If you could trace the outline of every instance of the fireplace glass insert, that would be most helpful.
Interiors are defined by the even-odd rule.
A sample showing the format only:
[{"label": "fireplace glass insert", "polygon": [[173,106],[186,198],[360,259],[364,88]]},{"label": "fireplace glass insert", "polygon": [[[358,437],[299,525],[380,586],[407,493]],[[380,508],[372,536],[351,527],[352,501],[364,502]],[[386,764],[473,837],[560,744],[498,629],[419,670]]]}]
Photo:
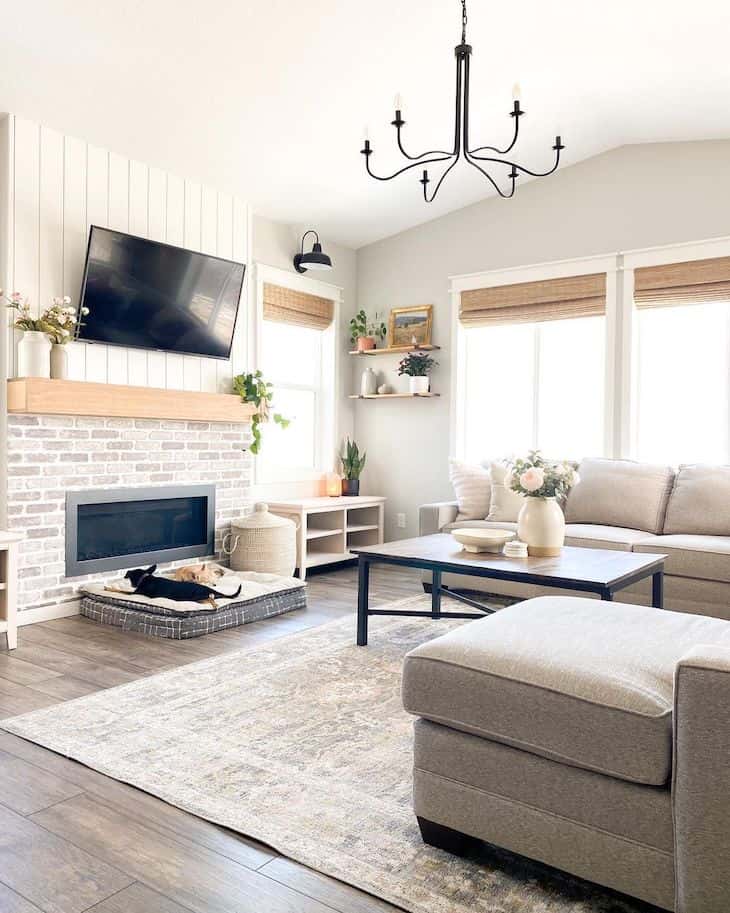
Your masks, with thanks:
[{"label": "fireplace glass insert", "polygon": [[215,486],[197,485],[77,492],[68,492],[66,499],[66,576],[76,576],[89,573],[210,555],[214,554]]}]

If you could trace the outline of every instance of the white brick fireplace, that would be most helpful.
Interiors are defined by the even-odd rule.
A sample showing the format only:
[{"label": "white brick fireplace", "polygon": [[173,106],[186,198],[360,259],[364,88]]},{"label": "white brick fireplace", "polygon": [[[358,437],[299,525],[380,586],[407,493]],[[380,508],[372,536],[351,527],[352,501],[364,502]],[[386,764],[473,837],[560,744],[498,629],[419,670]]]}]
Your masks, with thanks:
[{"label": "white brick fireplace", "polygon": [[215,539],[217,556],[231,520],[245,512],[251,497],[251,456],[242,449],[250,444],[250,426],[239,423],[15,414],[8,415],[8,529],[26,534],[20,546],[18,611],[38,610],[49,615],[64,614],[62,607],[76,603],[78,585],[87,580],[103,580],[119,576],[123,570],[71,578],[65,576],[65,513],[67,492],[127,487],[164,486],[207,483],[216,485]]}]

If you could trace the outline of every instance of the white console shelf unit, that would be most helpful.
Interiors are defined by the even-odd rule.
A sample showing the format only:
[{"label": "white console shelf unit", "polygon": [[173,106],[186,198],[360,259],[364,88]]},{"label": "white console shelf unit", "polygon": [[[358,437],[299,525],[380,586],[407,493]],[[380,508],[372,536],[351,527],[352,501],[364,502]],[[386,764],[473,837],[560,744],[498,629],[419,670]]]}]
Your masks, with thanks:
[{"label": "white console shelf unit", "polygon": [[356,557],[349,550],[351,546],[375,545],[384,542],[384,513],[385,497],[364,495],[353,497],[320,497],[268,502],[269,510],[274,514],[292,519],[297,525],[297,566],[300,578],[305,579],[308,568],[341,562]]}]

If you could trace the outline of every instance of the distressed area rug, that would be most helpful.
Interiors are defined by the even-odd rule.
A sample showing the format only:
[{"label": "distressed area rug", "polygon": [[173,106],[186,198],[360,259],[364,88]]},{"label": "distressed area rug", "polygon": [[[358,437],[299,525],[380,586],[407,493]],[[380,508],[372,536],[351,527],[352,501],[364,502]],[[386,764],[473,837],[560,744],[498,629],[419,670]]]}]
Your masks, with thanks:
[{"label": "distressed area rug", "polygon": [[[403,711],[400,696],[401,661],[408,650],[458,624],[454,621],[372,618],[369,647],[354,646],[355,617],[343,619],[245,650],[228,653],[3,722],[1,728],[74,759],[102,773],[142,789],[182,809],[273,846],[278,852],[414,913],[640,913],[650,908],[498,853],[477,862],[460,859],[422,844],[411,806],[412,718]],[[421,596],[400,602],[406,607],[430,607],[430,600]]]}]

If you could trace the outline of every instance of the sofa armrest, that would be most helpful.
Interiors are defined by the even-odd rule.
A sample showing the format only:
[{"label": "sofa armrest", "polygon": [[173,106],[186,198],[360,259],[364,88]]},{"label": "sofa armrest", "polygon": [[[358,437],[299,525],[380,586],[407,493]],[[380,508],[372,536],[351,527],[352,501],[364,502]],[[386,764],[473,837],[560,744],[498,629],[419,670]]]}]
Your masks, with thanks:
[{"label": "sofa armrest", "polygon": [[458,513],[458,504],[455,502],[439,502],[421,505],[419,509],[419,535],[423,536],[440,532],[443,527],[448,524],[455,521]]},{"label": "sofa armrest", "polygon": [[679,661],[675,674],[674,695],[674,752],[672,790],[675,836],[676,913],[726,913],[730,907],[730,888],[728,882],[730,860],[730,645],[698,645]]}]

